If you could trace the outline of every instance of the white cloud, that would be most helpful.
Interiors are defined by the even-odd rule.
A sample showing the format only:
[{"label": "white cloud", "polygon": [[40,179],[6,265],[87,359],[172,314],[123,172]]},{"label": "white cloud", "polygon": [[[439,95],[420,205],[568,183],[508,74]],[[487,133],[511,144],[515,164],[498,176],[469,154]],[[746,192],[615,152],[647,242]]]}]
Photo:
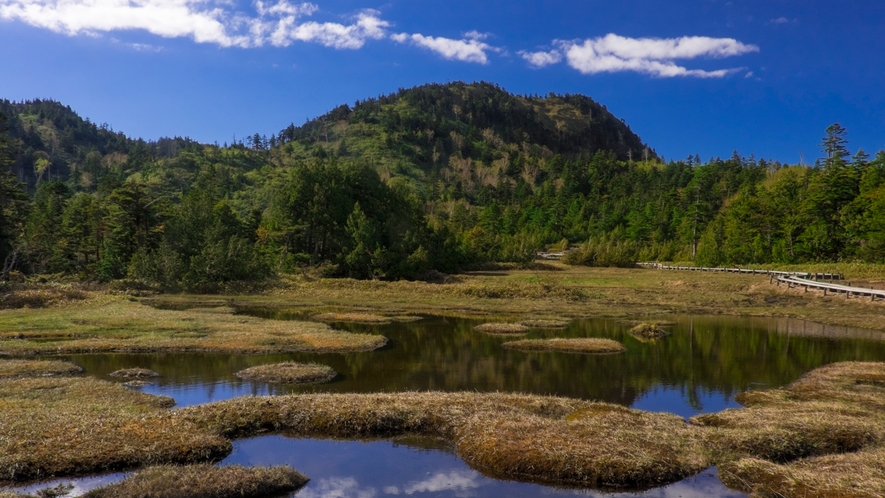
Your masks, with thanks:
[{"label": "white cloud", "polygon": [[558,42],[569,65],[584,74],[631,71],[662,77],[689,76],[705,78],[720,78],[741,70],[741,68],[722,69],[711,71],[696,69],[689,69],[672,62],[677,59],[712,58],[722,58],[760,51],[757,46],[744,44],[731,38],[685,37],[669,39],[649,38],[630,38],[608,33],[605,37],[584,40],[583,42]]},{"label": "white cloud", "polygon": [[478,488],[483,485],[481,475],[474,471],[465,471],[453,470],[447,473],[443,472],[435,473],[426,479],[421,481],[412,483],[404,489],[404,493],[408,495],[427,492],[438,493],[442,491],[451,490],[463,492]]},{"label": "white cloud", "polygon": [[[434,51],[446,59],[487,64],[488,60],[487,51],[498,51],[498,49],[481,41],[482,35],[475,32],[466,33],[467,38],[458,40],[441,37],[425,36],[421,34],[410,34],[402,33],[390,35],[391,39],[399,43],[410,42],[415,45]],[[479,37],[470,37],[470,35],[478,35]]]},{"label": "white cloud", "polygon": [[390,23],[381,19],[379,12],[369,10],[358,13],[350,24],[307,22],[300,22],[301,18],[312,15],[320,9],[313,3],[291,3],[287,0],[279,0],[275,3],[255,0],[255,13],[249,14],[234,10],[228,0],[0,0],[0,19],[17,20],[34,26],[69,35],[95,35],[101,33],[130,30],[141,30],[166,38],[188,37],[199,43],[212,43],[224,47],[255,47],[269,43],[276,46],[289,46],[295,41],[313,42],[338,49],[360,49],[367,40],[384,38]]},{"label": "white cloud", "polygon": [[535,52],[519,51],[518,54],[532,66],[538,68],[558,63],[562,60],[562,54],[557,50],[552,50],[548,52],[542,51]]}]

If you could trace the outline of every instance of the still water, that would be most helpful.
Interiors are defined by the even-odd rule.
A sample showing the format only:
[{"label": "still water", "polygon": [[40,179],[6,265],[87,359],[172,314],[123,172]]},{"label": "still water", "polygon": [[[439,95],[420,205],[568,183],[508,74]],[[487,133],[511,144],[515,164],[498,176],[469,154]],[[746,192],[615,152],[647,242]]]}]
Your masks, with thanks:
[{"label": "still water", "polygon": [[[780,386],[823,364],[848,360],[885,361],[885,342],[881,333],[778,318],[746,318],[715,316],[672,317],[671,335],[656,341],[641,341],[629,335],[630,325],[611,319],[579,319],[563,330],[531,330],[527,338],[578,337],[603,337],[621,341],[627,348],[627,353],[601,356],[554,353],[525,353],[503,348],[501,344],[514,338],[489,335],[472,330],[481,321],[427,316],[421,321],[383,325],[334,324],[335,328],[381,334],[389,338],[388,346],[372,352],[344,354],[284,354],[247,356],[220,354],[76,355],[65,357],[86,369],[86,374],[112,380],[107,374],[120,368],[147,367],[163,375],[142,391],[174,398],[180,407],[243,396],[305,392],[386,392],[411,390],[476,391],[501,391],[556,395],[611,402],[650,411],[668,411],[685,417],[739,406],[733,396],[745,390]],[[489,479],[469,467],[448,449],[425,441],[339,441],[291,438],[273,435],[237,441],[233,452],[222,464],[266,465],[287,463],[312,478],[310,484],[293,496],[368,497],[400,495],[461,497],[482,496],[596,496],[600,493]],[[240,380],[233,374],[249,366],[290,360],[319,362],[331,366],[340,374],[331,383],[312,386],[277,386]],[[723,487],[712,469],[690,479],[640,494],[647,497],[744,496]],[[293,311],[239,310],[243,313],[270,319],[305,319]],[[122,474],[74,481],[80,491],[122,478]]]}]

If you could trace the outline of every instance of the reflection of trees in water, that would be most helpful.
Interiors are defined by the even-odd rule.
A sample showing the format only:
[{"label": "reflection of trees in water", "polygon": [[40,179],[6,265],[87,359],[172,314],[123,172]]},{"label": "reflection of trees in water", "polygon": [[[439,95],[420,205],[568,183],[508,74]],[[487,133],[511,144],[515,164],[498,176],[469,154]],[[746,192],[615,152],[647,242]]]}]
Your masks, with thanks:
[{"label": "reflection of trees in water", "polygon": [[[474,331],[475,320],[433,317],[421,321],[378,326],[334,323],[334,327],[352,332],[380,333],[391,339],[391,347],[372,352],[343,354],[282,354],[254,356],[207,354],[80,355],[71,358],[91,374],[103,376],[122,367],[142,366],[164,374],[157,382],[179,385],[220,381],[240,383],[232,374],[249,366],[292,360],[318,362],[332,367],[342,375],[332,383],[321,386],[273,388],[271,392],[361,392],[419,390],[464,390],[521,392],[558,395],[630,404],[654,389],[663,387],[679,391],[695,410],[702,410],[701,400],[712,392],[728,398],[756,384],[780,386],[823,364],[846,360],[885,360],[885,342],[878,340],[880,334],[785,319],[714,317],[681,317],[669,336],[653,342],[642,342],[627,334],[629,326],[613,320],[593,319],[574,321],[567,330],[532,332],[528,337],[605,337],[620,341],[628,347],[627,353],[603,356],[555,353],[525,353],[500,347],[507,339]],[[256,386],[254,393],[264,392]],[[288,317],[278,313],[274,318]]]}]

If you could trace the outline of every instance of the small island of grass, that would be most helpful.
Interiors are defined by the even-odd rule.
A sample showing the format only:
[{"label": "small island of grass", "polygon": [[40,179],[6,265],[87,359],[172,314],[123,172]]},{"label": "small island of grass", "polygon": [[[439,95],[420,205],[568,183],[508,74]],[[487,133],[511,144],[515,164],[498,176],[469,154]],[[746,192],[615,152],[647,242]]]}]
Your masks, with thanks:
[{"label": "small island of grass", "polygon": [[63,376],[81,373],[84,369],[72,363],[64,361],[22,360],[0,360],[0,379],[35,377],[42,377]]},{"label": "small island of grass", "polygon": [[647,340],[652,339],[657,339],[671,334],[663,327],[664,323],[656,322],[643,322],[636,325],[630,329],[629,333],[633,336],[639,339],[643,339]]},{"label": "small island of grass", "polygon": [[527,326],[519,324],[509,323],[486,323],[474,327],[474,330],[494,335],[523,335],[528,333],[529,329]]},{"label": "small island of grass", "polygon": [[280,363],[256,366],[237,372],[236,376],[245,380],[287,384],[304,384],[323,383],[331,381],[337,374],[333,369],[325,365],[310,363],[285,362]]},{"label": "small island of grass", "polygon": [[140,379],[158,377],[161,375],[154,371],[144,368],[137,368],[130,368],[117,370],[109,374],[110,376],[114,377],[129,378]]},{"label": "small island of grass", "polygon": [[503,346],[508,348],[515,349],[526,352],[558,352],[592,354],[603,354],[620,353],[627,350],[621,343],[610,339],[596,338],[556,338],[554,339],[534,339],[513,341],[504,343]]},{"label": "small island of grass", "polygon": [[567,328],[570,322],[569,320],[561,319],[526,319],[519,322],[519,324],[529,328],[548,329],[560,329]]}]

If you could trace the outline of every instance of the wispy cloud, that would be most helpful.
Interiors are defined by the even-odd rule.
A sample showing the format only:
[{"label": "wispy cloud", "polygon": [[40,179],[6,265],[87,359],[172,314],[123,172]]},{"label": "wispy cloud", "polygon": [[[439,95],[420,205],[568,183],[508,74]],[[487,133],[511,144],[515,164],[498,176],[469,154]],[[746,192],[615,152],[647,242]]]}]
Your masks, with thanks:
[{"label": "wispy cloud", "polygon": [[540,51],[536,52],[520,51],[517,53],[532,66],[538,68],[558,63],[562,60],[562,54],[557,50],[552,50],[550,51]]},{"label": "wispy cloud", "polygon": [[399,43],[409,43],[431,50],[446,59],[485,64],[489,63],[487,51],[497,52],[499,49],[488,44],[483,41],[488,35],[472,31],[464,34],[464,39],[455,39],[440,37],[427,36],[420,34],[413,34],[401,33],[390,35],[391,39]]},{"label": "wispy cloud", "polygon": [[0,19],[17,20],[34,26],[69,35],[92,35],[116,31],[141,30],[166,38],[190,38],[199,43],[210,43],[225,47],[257,47],[269,43],[276,46],[287,46],[296,41],[314,42],[337,49],[353,49],[362,47],[366,40],[383,38],[390,24],[382,19],[377,11],[364,11],[355,16],[350,24],[333,23],[301,22],[302,18],[310,16],[319,10],[317,5],[310,3],[291,3],[286,0],[269,3],[259,0],[254,3],[254,12],[248,13],[232,9],[230,3],[224,0],[0,0]]},{"label": "wispy cloud", "polygon": [[631,71],[659,77],[687,77],[720,78],[741,70],[741,68],[734,68],[714,70],[689,69],[674,62],[679,59],[714,58],[725,58],[759,51],[758,46],[745,44],[730,38],[714,38],[697,36],[666,39],[656,38],[632,38],[611,34],[602,37],[580,41],[555,41],[560,49],[547,52],[521,52],[522,57],[535,67],[541,67],[559,62],[564,57],[569,66],[584,74],[609,73]]}]

